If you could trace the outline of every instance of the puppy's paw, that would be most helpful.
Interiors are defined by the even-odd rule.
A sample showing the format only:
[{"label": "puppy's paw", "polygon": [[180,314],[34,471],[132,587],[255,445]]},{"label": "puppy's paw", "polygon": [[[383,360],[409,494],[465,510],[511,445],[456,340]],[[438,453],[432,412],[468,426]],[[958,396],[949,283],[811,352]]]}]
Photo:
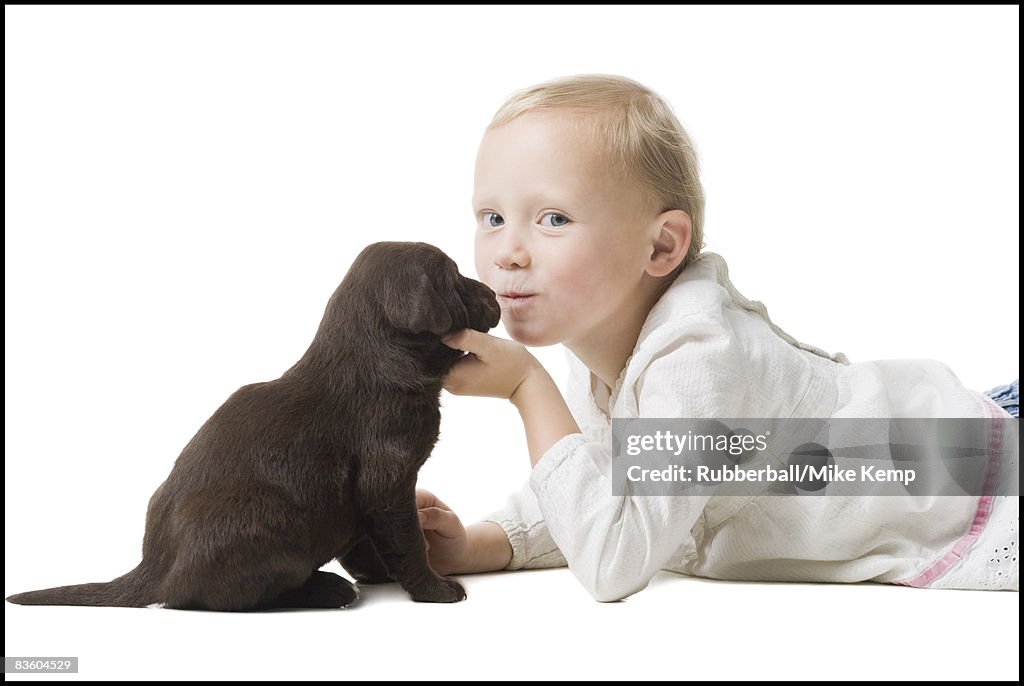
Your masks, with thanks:
[{"label": "puppy's paw", "polygon": [[355,603],[359,597],[359,589],[343,578],[344,584],[337,584],[330,588],[323,591],[320,602],[314,605],[314,607],[334,608],[345,608]]},{"label": "puppy's paw", "polygon": [[459,602],[467,597],[466,593],[461,584],[453,579],[445,577],[438,577],[438,583],[410,590],[413,601],[424,602],[449,603]]}]

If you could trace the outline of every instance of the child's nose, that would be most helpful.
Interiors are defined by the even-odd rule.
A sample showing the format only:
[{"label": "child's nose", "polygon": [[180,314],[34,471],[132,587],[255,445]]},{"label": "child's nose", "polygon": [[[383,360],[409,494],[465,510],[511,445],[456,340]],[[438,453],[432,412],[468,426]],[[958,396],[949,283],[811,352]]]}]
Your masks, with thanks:
[{"label": "child's nose", "polygon": [[530,264],[529,250],[526,243],[528,231],[520,229],[512,225],[508,225],[499,235],[494,257],[494,264],[502,269],[523,268]]}]

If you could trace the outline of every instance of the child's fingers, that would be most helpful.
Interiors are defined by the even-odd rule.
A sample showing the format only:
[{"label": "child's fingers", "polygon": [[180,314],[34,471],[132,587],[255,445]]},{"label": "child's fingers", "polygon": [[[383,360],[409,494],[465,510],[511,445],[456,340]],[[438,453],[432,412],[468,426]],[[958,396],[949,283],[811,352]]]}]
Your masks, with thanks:
[{"label": "child's fingers", "polygon": [[454,512],[437,507],[430,507],[419,510],[419,518],[421,526],[423,530],[431,530],[443,537],[450,538],[455,536],[459,533],[460,523],[458,518]]},{"label": "child's fingers", "polygon": [[436,504],[436,496],[431,492],[425,489],[416,488],[416,494],[415,492],[417,508],[422,508],[432,506]]},{"label": "child's fingers", "polygon": [[467,328],[448,335],[442,338],[442,343],[451,348],[473,353],[483,358],[483,354],[490,346],[491,338],[488,334]]},{"label": "child's fingers", "polygon": [[452,509],[438,497],[433,493],[425,489],[416,489],[416,496],[417,508],[419,509],[431,507],[439,507],[445,509]]},{"label": "child's fingers", "polygon": [[453,332],[446,335],[441,338],[442,343],[448,347],[460,350],[466,350],[463,346],[465,337],[467,338],[466,333],[470,329],[464,329],[459,331]]},{"label": "child's fingers", "polygon": [[449,392],[456,395],[470,394],[479,375],[479,370],[484,363],[475,356],[467,356],[457,362],[443,380],[443,387]]}]

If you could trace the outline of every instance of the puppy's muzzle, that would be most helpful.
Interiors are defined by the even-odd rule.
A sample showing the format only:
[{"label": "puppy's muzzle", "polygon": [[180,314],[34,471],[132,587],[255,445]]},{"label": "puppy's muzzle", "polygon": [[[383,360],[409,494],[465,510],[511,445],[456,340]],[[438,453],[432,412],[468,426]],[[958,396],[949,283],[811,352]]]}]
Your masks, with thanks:
[{"label": "puppy's muzzle", "polygon": [[467,278],[465,282],[467,296],[463,299],[467,309],[469,327],[478,331],[485,332],[499,324],[501,311],[495,292],[483,283]]}]

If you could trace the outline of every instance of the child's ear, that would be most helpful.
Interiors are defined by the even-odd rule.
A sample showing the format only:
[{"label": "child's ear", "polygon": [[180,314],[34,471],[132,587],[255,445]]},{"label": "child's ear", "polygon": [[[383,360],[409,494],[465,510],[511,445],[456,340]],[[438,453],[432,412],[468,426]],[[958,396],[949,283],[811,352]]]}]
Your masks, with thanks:
[{"label": "child's ear", "polygon": [[651,228],[653,236],[652,249],[646,272],[655,277],[661,277],[670,274],[685,258],[690,246],[692,234],[692,222],[687,212],[677,209],[667,211],[659,215],[652,224]]}]

